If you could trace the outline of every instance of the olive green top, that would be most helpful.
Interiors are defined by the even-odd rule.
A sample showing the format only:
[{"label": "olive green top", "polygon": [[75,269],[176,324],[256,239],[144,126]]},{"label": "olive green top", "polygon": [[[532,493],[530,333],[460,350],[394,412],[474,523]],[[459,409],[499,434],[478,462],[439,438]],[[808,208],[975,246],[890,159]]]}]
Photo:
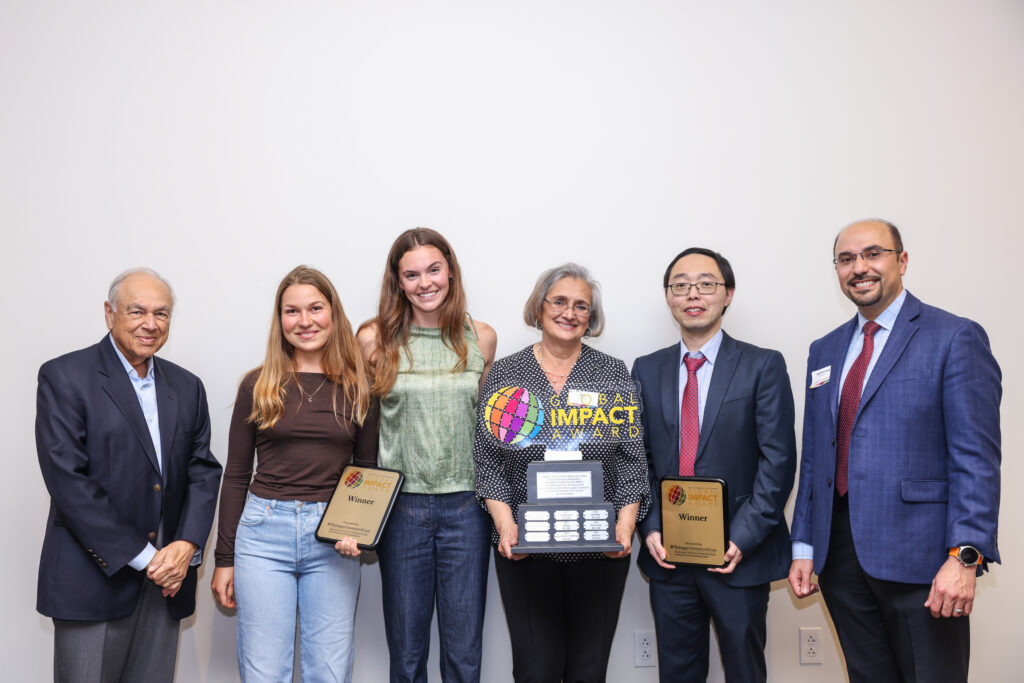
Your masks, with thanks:
[{"label": "olive green top", "polygon": [[380,403],[379,458],[380,466],[400,470],[405,476],[403,493],[438,494],[475,490],[473,447],[480,378],[486,361],[475,339],[475,331],[468,322],[464,330],[468,349],[466,369],[460,373],[452,372],[459,356],[442,342],[440,329],[411,326],[407,350],[400,350],[400,364],[395,384]]}]

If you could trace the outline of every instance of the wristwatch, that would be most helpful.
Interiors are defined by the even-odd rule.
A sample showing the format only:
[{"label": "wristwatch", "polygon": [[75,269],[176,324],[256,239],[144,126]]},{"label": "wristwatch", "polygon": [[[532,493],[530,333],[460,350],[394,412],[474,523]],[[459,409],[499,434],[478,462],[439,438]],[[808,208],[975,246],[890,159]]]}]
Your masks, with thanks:
[{"label": "wristwatch", "polygon": [[979,565],[983,562],[982,556],[978,550],[972,546],[966,545],[953,547],[949,551],[949,557],[955,557],[964,567],[975,567]]}]

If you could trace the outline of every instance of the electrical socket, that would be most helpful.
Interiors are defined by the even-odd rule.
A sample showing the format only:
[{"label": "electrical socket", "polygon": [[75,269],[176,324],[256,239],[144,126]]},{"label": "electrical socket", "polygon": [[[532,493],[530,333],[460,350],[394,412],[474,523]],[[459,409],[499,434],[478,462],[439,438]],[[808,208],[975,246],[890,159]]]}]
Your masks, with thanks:
[{"label": "electrical socket", "polygon": [[799,627],[800,664],[822,664],[822,627]]},{"label": "electrical socket", "polygon": [[656,664],[656,646],[655,633],[652,631],[634,631],[634,642],[635,646],[634,655],[634,663],[635,667],[654,667]]}]

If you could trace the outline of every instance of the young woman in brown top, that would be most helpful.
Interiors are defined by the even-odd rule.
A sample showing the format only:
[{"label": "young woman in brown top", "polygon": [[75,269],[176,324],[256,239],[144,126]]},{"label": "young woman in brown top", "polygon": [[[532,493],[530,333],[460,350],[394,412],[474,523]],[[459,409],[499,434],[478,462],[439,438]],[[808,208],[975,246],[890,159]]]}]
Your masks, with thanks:
[{"label": "young woman in brown top", "polygon": [[[316,541],[315,528],[346,463],[376,464],[378,412],[356,342],[333,285],[318,270],[299,265],[278,286],[265,362],[246,376],[240,386],[230,426],[228,456],[221,492],[215,571],[211,586],[218,603],[227,608],[238,607],[238,652],[240,672],[245,682],[291,680],[297,608],[303,680],[351,680],[354,612],[360,577],[359,552],[354,539],[345,539],[333,547]],[[253,477],[254,452],[258,459]]]}]

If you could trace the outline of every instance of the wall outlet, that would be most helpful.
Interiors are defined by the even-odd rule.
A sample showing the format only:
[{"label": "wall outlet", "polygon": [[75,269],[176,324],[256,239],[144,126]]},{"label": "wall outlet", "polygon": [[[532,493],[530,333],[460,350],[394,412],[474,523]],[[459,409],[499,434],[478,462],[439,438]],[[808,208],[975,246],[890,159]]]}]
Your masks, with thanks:
[{"label": "wall outlet", "polygon": [[634,631],[634,642],[635,646],[634,655],[634,663],[635,667],[654,667],[656,664],[656,646],[655,633],[652,631]]},{"label": "wall outlet", "polygon": [[799,627],[799,648],[800,664],[822,664],[822,627]]}]

